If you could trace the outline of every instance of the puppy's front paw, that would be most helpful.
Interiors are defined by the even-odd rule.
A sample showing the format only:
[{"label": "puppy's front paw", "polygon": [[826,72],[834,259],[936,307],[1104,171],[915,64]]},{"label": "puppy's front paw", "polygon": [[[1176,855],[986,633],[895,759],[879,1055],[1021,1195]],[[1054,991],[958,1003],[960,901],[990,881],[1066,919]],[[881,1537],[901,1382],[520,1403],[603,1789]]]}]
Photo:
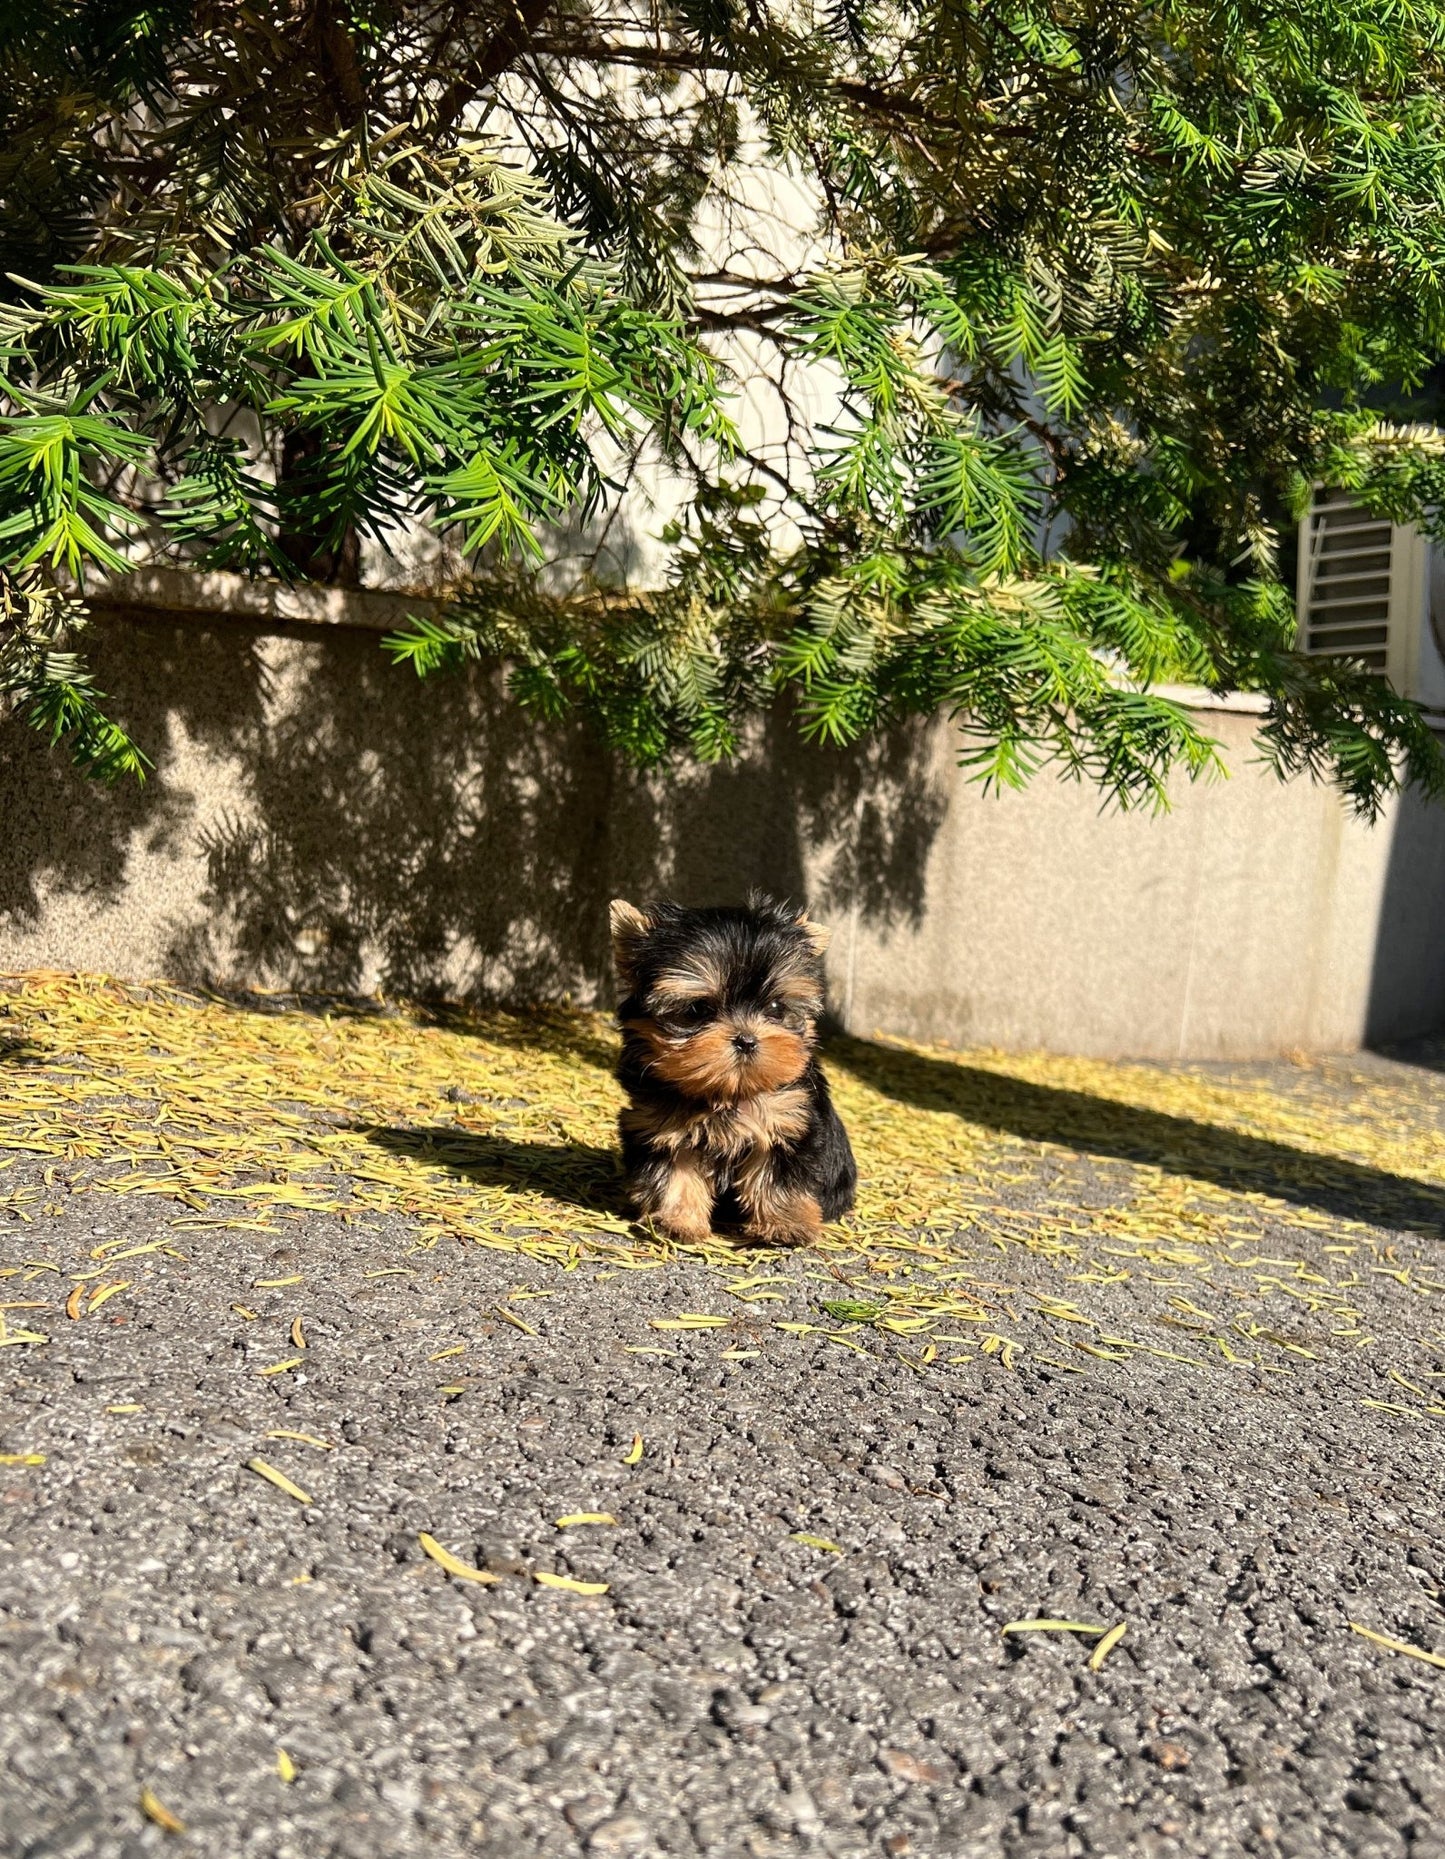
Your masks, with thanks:
[{"label": "puppy's front paw", "polygon": [[710,1238],[713,1201],[713,1184],[710,1176],[693,1155],[686,1153],[656,1166],[633,1185],[632,1196],[639,1218],[680,1242],[698,1242]]},{"label": "puppy's front paw", "polygon": [[822,1216],[819,1202],[810,1195],[796,1195],[786,1199],[774,1198],[754,1211],[746,1226],[748,1236],[759,1242],[787,1248],[805,1247],[815,1242],[821,1234]]},{"label": "puppy's front paw", "polygon": [[677,1241],[687,1243],[699,1243],[712,1237],[711,1225],[708,1221],[690,1222],[675,1215],[668,1217],[658,1212],[644,1217],[644,1223]]}]

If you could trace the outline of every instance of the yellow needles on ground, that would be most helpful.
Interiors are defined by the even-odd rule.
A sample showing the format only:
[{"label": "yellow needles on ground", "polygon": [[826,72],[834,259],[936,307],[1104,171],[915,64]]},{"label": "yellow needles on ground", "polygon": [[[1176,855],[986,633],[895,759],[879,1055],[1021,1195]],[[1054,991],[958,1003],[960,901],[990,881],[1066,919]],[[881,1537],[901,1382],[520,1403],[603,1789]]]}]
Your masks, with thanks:
[{"label": "yellow needles on ground", "polygon": [[139,1805],[144,1815],[166,1832],[175,1835],[185,1834],[186,1829],[184,1823],[162,1803],[149,1788],[141,1790]]},{"label": "yellow needles on ground", "polygon": [[1354,1632],[1386,1649],[1441,1668],[1445,1668],[1445,1654],[1431,1652],[1408,1643],[1380,1634],[1352,1621],[1347,1623]]},{"label": "yellow needles on ground", "polygon": [[1001,1630],[1002,1635],[1029,1632],[1062,1632],[1089,1635],[1106,1635],[1112,1630],[1100,1625],[1075,1622],[1058,1619],[1041,1618],[1016,1621],[1006,1624]]},{"label": "yellow needles on ground", "polygon": [[300,1503],[309,1505],[313,1501],[311,1497],[284,1474],[264,1460],[258,1457],[247,1461],[248,1468]]},{"label": "yellow needles on ground", "polygon": [[425,1554],[434,1561],[447,1573],[458,1579],[483,1585],[495,1585],[501,1578],[489,1572],[466,1563],[447,1550],[429,1533],[423,1532],[418,1535],[418,1541]]},{"label": "yellow needles on ground", "polygon": [[[602,1016],[560,1009],[514,1014],[338,998],[324,1005],[256,994],[239,1003],[174,987],[47,971],[0,979],[9,1030],[26,1043],[26,1065],[9,1070],[0,1150],[29,1158],[49,1179],[0,1188],[0,1211],[34,1220],[55,1192],[166,1200],[195,1239],[192,1268],[205,1269],[207,1233],[226,1228],[281,1235],[302,1217],[406,1216],[417,1246],[475,1245],[564,1271],[706,1265],[738,1302],[731,1318],[703,1310],[647,1320],[684,1354],[721,1328],[775,1329],[791,1348],[890,1349],[907,1369],[933,1377],[986,1361],[990,1371],[1100,1372],[1144,1356],[1219,1375],[1315,1375],[1342,1351],[1376,1349],[1361,1306],[1365,1290],[1409,1302],[1442,1289],[1410,1234],[1445,1229],[1445,1134],[1431,1101],[1432,1076],[1334,1058],[1268,1072],[950,1051],[881,1038],[834,1040],[825,1055],[861,1167],[858,1210],[782,1273],[720,1236],[685,1245],[631,1225],[621,1202],[616,1140],[615,1036]],[[1378,1385],[1356,1393],[1385,1424],[1439,1424],[1421,1361],[1375,1361]],[[183,1257],[168,1240],[96,1249],[137,1260],[133,1289]],[[63,1300],[72,1320],[121,1293],[84,1277]],[[499,1303],[490,1320],[544,1345],[545,1331]],[[46,1346],[46,1333],[8,1327],[0,1309],[0,1346]],[[1131,1291],[1115,1320],[1116,1286],[1156,1284],[1148,1315]],[[302,1272],[256,1278],[258,1293],[302,1285]],[[13,1268],[36,1274],[63,1270],[43,1257]],[[292,1348],[308,1345],[292,1306]],[[405,1271],[384,1261],[368,1277]],[[624,1342],[632,1355],[665,1352]]]},{"label": "yellow needles on ground", "polygon": [[1098,1672],[1109,1655],[1123,1638],[1127,1630],[1127,1623],[1119,1623],[1109,1630],[1098,1642],[1092,1652],[1088,1661],[1089,1669]]},{"label": "yellow needles on ground", "polygon": [[533,1578],[536,1582],[547,1587],[583,1595],[600,1595],[608,1592],[610,1584],[603,1582],[589,1582],[544,1571],[536,1571]]}]

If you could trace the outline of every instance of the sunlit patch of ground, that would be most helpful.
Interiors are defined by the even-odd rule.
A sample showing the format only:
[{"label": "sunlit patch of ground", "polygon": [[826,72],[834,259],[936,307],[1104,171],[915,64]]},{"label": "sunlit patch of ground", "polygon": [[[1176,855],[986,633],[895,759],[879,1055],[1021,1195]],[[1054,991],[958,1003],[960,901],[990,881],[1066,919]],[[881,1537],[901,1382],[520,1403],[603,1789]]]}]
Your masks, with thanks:
[{"label": "sunlit patch of ground", "polygon": [[[509,1014],[388,1002],[253,996],[237,1000],[48,971],[0,981],[0,1217],[10,1228],[4,1276],[26,1282],[58,1270],[83,1305],[111,1284],[143,1281],[147,1249],[175,1255],[189,1232],[196,1268],[229,1226],[279,1234],[310,1213],[408,1215],[416,1249],[469,1243],[582,1275],[705,1261],[759,1325],[853,1350],[890,1349],[924,1373],[987,1356],[1075,1369],[1144,1352],[1215,1372],[1247,1368],[1257,1376],[1323,1375],[1345,1355],[1372,1352],[1378,1386],[1364,1398],[1414,1423],[1445,1421],[1445,1137],[1441,1081],[1431,1069],[1341,1059],[1266,1068],[1170,1067],[930,1049],[881,1040],[835,1040],[827,1061],[857,1152],[862,1183],[857,1213],[801,1261],[720,1241],[682,1249],[630,1225],[621,1207],[615,1144],[614,1036],[602,1016],[556,1011]],[[107,1239],[87,1261],[46,1259],[46,1215],[74,1193],[163,1197],[186,1211],[144,1249]],[[1382,1295],[1406,1306],[1409,1343],[1377,1344],[1369,1313]],[[0,1340],[30,1340],[18,1298]]]}]

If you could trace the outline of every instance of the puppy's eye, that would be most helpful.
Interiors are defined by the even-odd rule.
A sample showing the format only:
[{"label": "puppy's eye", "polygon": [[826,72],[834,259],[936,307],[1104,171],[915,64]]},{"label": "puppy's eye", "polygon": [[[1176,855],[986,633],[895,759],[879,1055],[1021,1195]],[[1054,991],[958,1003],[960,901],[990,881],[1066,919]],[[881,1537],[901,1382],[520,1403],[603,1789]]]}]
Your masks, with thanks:
[{"label": "puppy's eye", "polygon": [[784,1018],[787,1012],[787,1004],[780,999],[775,998],[765,1003],[764,1012],[767,1018],[774,1020],[780,1020]]},{"label": "puppy's eye", "polygon": [[714,1013],[713,1003],[705,999],[693,999],[678,1006],[669,1016],[687,1028],[700,1026],[712,1018]]}]

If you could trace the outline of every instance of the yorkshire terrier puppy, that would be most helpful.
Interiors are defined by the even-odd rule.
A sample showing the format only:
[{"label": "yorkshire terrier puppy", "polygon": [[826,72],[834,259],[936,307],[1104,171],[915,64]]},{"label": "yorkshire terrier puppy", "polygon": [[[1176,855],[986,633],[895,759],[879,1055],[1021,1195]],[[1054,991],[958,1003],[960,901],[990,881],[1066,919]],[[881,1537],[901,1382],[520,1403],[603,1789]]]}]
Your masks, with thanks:
[{"label": "yorkshire terrier puppy", "polygon": [[624,1042],[617,1074],[631,1102],[618,1119],[633,1208],[678,1238],[699,1240],[717,1225],[739,1226],[756,1239],[791,1246],[806,1244],[853,1206],[857,1178],[853,1153],[813,1051],[824,994],[821,959],[828,933],[783,907],[754,896],[746,907],[690,909],[666,901],[639,908],[618,899],[611,906],[612,939],[622,998],[619,1013]]}]

